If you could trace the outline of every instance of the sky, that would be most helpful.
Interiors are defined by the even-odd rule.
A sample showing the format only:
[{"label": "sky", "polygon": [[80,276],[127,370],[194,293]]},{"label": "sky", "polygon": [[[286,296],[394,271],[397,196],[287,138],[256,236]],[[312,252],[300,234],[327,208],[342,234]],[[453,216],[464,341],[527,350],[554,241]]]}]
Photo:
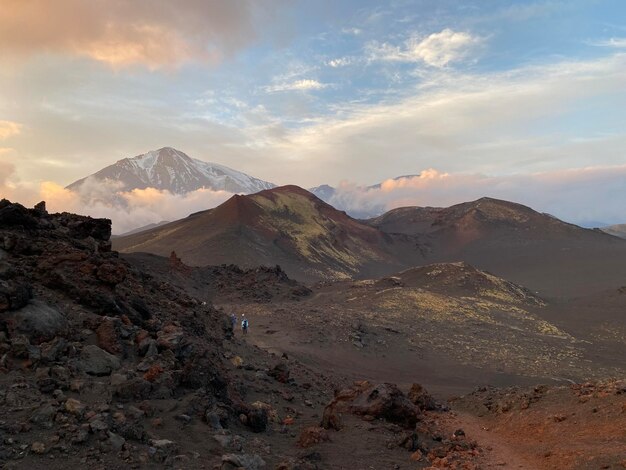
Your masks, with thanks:
[{"label": "sky", "polygon": [[[400,205],[446,205],[486,195],[516,200],[580,224],[626,223],[626,136],[626,2],[619,0],[456,1],[448,0],[318,0],[314,1],[264,0],[0,0],[0,195],[27,202],[46,196],[56,201],[60,209],[90,210],[71,204],[73,197],[60,191],[66,185],[120,159],[171,145],[198,159],[220,163],[271,182],[309,187],[327,183],[339,187],[344,206],[370,204],[388,209]],[[194,195],[189,210],[221,201],[213,195]],[[398,183],[388,179],[401,175],[421,175]],[[146,220],[177,215],[153,212]],[[366,186],[388,180],[374,193]]]}]

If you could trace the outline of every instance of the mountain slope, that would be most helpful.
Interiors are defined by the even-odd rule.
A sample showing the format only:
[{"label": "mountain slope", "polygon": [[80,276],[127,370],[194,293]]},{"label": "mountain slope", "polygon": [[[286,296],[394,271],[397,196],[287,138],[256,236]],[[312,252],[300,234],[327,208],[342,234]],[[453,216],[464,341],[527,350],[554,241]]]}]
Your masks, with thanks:
[{"label": "mountain slope", "polygon": [[601,228],[602,231],[614,236],[616,236],[622,238],[626,238],[626,224],[616,224],[618,225],[614,225]]},{"label": "mountain slope", "polygon": [[626,242],[597,230],[586,229],[563,222],[552,216],[540,213],[520,204],[488,198],[483,198],[476,201],[464,203],[446,208],[410,207],[395,209],[365,223],[388,233],[398,233],[416,237],[420,244],[427,247],[429,261],[464,261],[510,280],[527,286],[546,295],[565,295],[591,292],[620,286],[626,276]]},{"label": "mountain slope", "polygon": [[99,181],[110,180],[119,183],[121,191],[129,191],[135,189],[144,189],[148,187],[169,191],[175,194],[182,194],[203,188],[248,194],[271,188],[276,185],[252,177],[222,165],[207,162],[195,159],[169,146],[131,158],[125,158],[87,177],[68,185],[66,189],[77,190],[83,186],[88,179],[94,179]]},{"label": "mountain slope", "polygon": [[243,267],[252,267],[260,265],[281,265],[289,275],[298,279],[313,280],[372,275],[391,272],[421,260],[421,252],[410,237],[385,234],[377,229],[361,223],[338,211],[303,189],[295,186],[283,186],[248,196],[235,196],[214,209],[193,214],[187,218],[138,234],[114,239],[115,248],[123,252],[143,251],[166,256],[174,249],[184,262],[191,265],[237,264]]}]

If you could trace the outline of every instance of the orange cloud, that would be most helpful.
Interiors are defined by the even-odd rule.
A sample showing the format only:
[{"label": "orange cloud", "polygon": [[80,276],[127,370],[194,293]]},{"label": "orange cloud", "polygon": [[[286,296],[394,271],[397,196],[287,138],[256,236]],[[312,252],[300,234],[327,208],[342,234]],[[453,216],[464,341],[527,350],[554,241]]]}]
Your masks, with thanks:
[{"label": "orange cloud", "polygon": [[486,196],[508,200],[528,205],[539,211],[544,211],[571,222],[585,224],[594,222],[619,223],[626,222],[626,210],[623,204],[626,175],[626,165],[607,167],[593,167],[540,173],[496,176],[465,173],[445,173],[432,169],[424,170],[420,175],[403,177],[396,180],[386,180],[378,187],[363,187],[344,182],[339,187],[328,203],[357,217],[366,217],[379,214],[391,209],[404,206],[447,206],[477,199]]},{"label": "orange cloud", "polygon": [[139,64],[154,68],[176,66],[190,60],[213,61],[244,46],[256,38],[258,22],[275,14],[282,0],[265,0],[262,6],[252,0],[186,0],[175,2],[168,0],[117,0],[113,1],[91,0],[3,0],[0,10],[0,51],[16,56],[21,56],[49,52],[84,56],[117,67]]},{"label": "orange cloud", "polygon": [[18,123],[4,120],[0,120],[0,140],[6,139],[14,135],[18,135],[21,131],[22,125]]},{"label": "orange cloud", "polygon": [[208,189],[201,189],[182,195],[173,194],[168,191],[159,190],[154,188],[138,189],[126,192],[119,191],[119,184],[111,181],[97,181],[88,179],[78,192],[72,191],[52,182],[43,182],[40,187],[39,197],[47,202],[47,207],[50,212],[64,211],[111,219],[113,223],[113,233],[118,234],[143,226],[165,220],[173,221],[185,217],[191,213],[215,207],[233,195],[225,191],[215,191]]}]

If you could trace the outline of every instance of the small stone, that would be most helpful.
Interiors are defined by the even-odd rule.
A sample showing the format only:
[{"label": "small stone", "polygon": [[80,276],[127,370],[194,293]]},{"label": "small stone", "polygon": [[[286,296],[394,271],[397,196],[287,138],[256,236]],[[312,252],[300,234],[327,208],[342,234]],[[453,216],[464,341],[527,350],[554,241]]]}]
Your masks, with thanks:
[{"label": "small stone", "polygon": [[191,417],[188,415],[184,414],[180,414],[180,415],[175,416],[175,419],[185,424],[189,424],[191,421]]},{"label": "small stone", "polygon": [[266,463],[259,455],[239,454],[227,454],[222,456],[222,465],[220,469],[227,470],[243,468],[247,470],[259,470],[265,467]]},{"label": "small stone", "polygon": [[31,451],[37,454],[44,454],[46,449],[44,444],[41,442],[34,442],[31,447]]},{"label": "small stone", "polygon": [[107,431],[109,427],[105,422],[100,419],[95,419],[89,423],[91,431],[94,433],[96,433],[100,431]]},{"label": "small stone", "polygon": [[222,430],[222,426],[221,424],[219,415],[215,412],[211,411],[207,411],[205,415],[206,422],[215,430]]},{"label": "small stone", "polygon": [[109,439],[109,441],[113,449],[117,452],[119,452],[123,447],[125,443],[125,439],[122,437],[109,431],[108,433]]},{"label": "small stone", "polygon": [[222,447],[226,449],[229,448],[232,441],[232,437],[227,435],[218,434],[213,436],[214,440]]},{"label": "small stone", "polygon": [[73,398],[69,398],[65,403],[65,410],[74,415],[80,417],[84,415],[86,408],[86,406],[79,401]]}]

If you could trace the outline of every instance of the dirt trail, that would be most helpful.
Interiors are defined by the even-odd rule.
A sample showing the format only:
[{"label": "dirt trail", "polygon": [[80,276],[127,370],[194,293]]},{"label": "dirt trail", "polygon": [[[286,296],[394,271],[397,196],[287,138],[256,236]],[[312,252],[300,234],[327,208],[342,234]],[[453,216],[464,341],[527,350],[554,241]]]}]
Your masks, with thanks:
[{"label": "dirt trail", "polygon": [[462,412],[452,412],[443,424],[449,429],[451,433],[458,429],[463,429],[469,439],[477,442],[479,446],[484,452],[481,464],[483,469],[499,469],[503,468],[537,470],[543,467],[541,463],[536,460],[520,454],[519,450],[514,448],[494,431],[489,428],[481,418]]}]

